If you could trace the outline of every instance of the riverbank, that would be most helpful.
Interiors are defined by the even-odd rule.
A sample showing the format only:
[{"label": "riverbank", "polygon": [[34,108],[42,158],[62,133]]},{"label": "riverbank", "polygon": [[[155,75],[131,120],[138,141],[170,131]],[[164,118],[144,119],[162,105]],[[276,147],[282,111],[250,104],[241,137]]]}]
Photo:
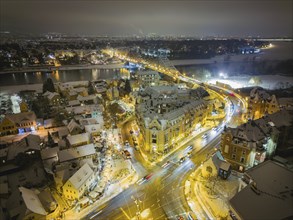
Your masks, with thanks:
[{"label": "riverbank", "polygon": [[88,64],[84,65],[69,65],[56,67],[52,66],[44,67],[37,67],[21,68],[9,70],[1,70],[0,73],[1,74],[15,73],[34,72],[46,72],[60,70],[70,70],[89,69],[119,69],[123,68],[124,63],[121,63],[117,64],[100,64],[92,65]]},{"label": "riverbank", "polygon": [[[293,59],[293,42],[274,42],[270,48],[264,49],[259,53],[255,54],[236,54],[215,56],[215,57],[208,59],[192,59],[172,60],[173,65],[178,66],[199,65],[221,63],[239,63],[244,62],[244,63],[257,61],[257,62],[266,60],[269,61],[278,61],[290,59]],[[99,64],[93,65],[89,64],[81,65],[69,65],[56,67],[52,66],[35,67],[12,69],[0,70],[0,74],[14,73],[35,72],[48,72],[56,70],[71,70],[94,69],[98,69],[102,70],[111,69],[119,69],[123,68],[124,64],[122,63],[118,63],[116,64]]]}]

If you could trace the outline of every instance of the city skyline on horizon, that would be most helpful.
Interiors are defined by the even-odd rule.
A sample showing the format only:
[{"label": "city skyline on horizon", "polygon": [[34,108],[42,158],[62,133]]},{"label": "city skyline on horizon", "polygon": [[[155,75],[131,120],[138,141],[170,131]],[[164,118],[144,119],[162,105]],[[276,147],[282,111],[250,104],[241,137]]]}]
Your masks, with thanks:
[{"label": "city skyline on horizon", "polygon": [[204,37],[209,36],[232,37],[287,37],[292,38],[292,1],[286,1],[243,1],[241,0],[233,2],[229,1],[158,1],[140,1],[136,2],[132,1],[112,1],[108,2],[102,1],[73,1],[67,2],[63,1],[59,2],[53,1],[11,1],[1,0],[1,20],[0,27],[2,32],[34,33],[55,32],[65,33],[74,35],[111,36],[122,36],[129,35],[145,36],[151,33],[155,33],[159,36],[193,36]]}]

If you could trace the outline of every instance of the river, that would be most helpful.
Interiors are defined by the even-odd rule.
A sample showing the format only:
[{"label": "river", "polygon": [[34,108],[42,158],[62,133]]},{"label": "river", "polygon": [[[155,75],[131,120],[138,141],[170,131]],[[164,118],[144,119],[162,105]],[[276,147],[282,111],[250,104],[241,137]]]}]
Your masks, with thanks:
[{"label": "river", "polygon": [[85,81],[103,79],[111,79],[118,78],[122,76],[126,76],[129,74],[127,70],[123,69],[82,69],[78,70],[64,70],[45,72],[36,72],[18,73],[14,73],[0,74],[0,87],[7,86],[17,85],[30,84],[41,84],[48,78],[52,78],[54,82],[60,82],[81,81]]},{"label": "river", "polygon": [[[211,77],[220,72],[227,72],[231,75],[246,74],[252,73],[252,67],[248,60],[255,56],[260,60],[270,60],[268,61],[277,60],[292,59],[293,43],[291,42],[274,42],[272,48],[264,50],[261,54],[237,55],[231,57],[231,62],[229,64],[221,62],[224,57],[216,57],[209,60],[209,63],[205,60],[182,60],[174,61],[179,71],[186,74],[191,75],[203,81],[206,77]],[[0,87],[30,84],[42,84],[48,77],[52,78],[54,82],[84,81],[102,79],[110,79],[129,76],[129,72],[125,69],[100,69],[92,68],[94,69],[61,70],[57,71],[17,73],[6,73],[0,74]],[[217,63],[213,61],[217,59]]]}]

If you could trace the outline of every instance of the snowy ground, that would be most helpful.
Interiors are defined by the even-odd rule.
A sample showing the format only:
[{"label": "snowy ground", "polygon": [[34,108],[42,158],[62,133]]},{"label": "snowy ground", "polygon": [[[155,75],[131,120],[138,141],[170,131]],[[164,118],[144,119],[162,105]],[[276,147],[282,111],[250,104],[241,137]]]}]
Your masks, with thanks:
[{"label": "snowy ground", "polygon": [[275,89],[292,87],[293,85],[293,77],[289,77],[277,75],[259,75],[260,83],[256,85],[250,82],[252,76],[246,75],[242,76],[230,76],[225,79],[226,78],[214,78],[206,81],[209,83],[216,84],[216,81],[223,82],[221,83],[229,84],[231,87],[236,89],[245,87],[258,86],[262,87],[266,89]]}]

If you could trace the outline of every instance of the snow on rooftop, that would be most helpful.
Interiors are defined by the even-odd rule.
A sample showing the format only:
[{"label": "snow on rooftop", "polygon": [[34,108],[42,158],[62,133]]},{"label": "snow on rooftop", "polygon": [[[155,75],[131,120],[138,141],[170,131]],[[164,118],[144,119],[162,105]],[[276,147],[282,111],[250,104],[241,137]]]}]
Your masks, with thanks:
[{"label": "snow on rooftop", "polygon": [[70,133],[72,132],[75,127],[76,129],[76,127],[81,129],[80,125],[75,122],[76,121],[72,119],[68,125],[67,126],[68,129]]},{"label": "snow on rooftop", "polygon": [[256,184],[256,191],[252,189],[251,185],[246,186],[243,190],[236,194],[230,201],[231,206],[238,214],[242,219],[256,220],[263,219],[269,220],[272,219],[284,219],[293,216],[293,198],[292,194],[293,188],[293,172],[283,167],[272,161],[267,161],[251,169],[246,172],[252,179]]},{"label": "snow on rooftop", "polygon": [[79,189],[83,184],[93,173],[93,171],[87,163],[86,163],[68,180],[75,188],[75,189]]},{"label": "snow on rooftop", "polygon": [[44,160],[56,157],[58,156],[59,148],[60,147],[52,147],[54,148],[49,148],[41,150],[41,158]]},{"label": "snow on rooftop", "polygon": [[69,161],[75,159],[77,159],[83,157],[93,155],[96,153],[94,144],[87,144],[89,145],[84,145],[79,147],[62,150],[58,152],[59,161],[62,162]]},{"label": "snow on rooftop", "polygon": [[36,213],[42,215],[47,215],[47,213],[44,208],[37,194],[31,190],[24,187],[19,187],[20,192],[22,193],[22,197],[24,201],[27,208],[34,213]]},{"label": "snow on rooftop", "polygon": [[67,140],[68,140],[70,145],[73,145],[85,142],[89,142],[90,139],[88,138],[90,138],[88,133],[84,133],[75,135],[69,136],[67,136]]},{"label": "snow on rooftop", "polygon": [[68,102],[68,106],[76,106],[80,105],[80,101],[78,100],[72,100]]},{"label": "snow on rooftop", "polygon": [[85,125],[84,128],[85,126],[85,131],[88,133],[93,133],[101,131],[101,130],[103,127],[103,125],[99,124],[93,124],[89,125]]}]

